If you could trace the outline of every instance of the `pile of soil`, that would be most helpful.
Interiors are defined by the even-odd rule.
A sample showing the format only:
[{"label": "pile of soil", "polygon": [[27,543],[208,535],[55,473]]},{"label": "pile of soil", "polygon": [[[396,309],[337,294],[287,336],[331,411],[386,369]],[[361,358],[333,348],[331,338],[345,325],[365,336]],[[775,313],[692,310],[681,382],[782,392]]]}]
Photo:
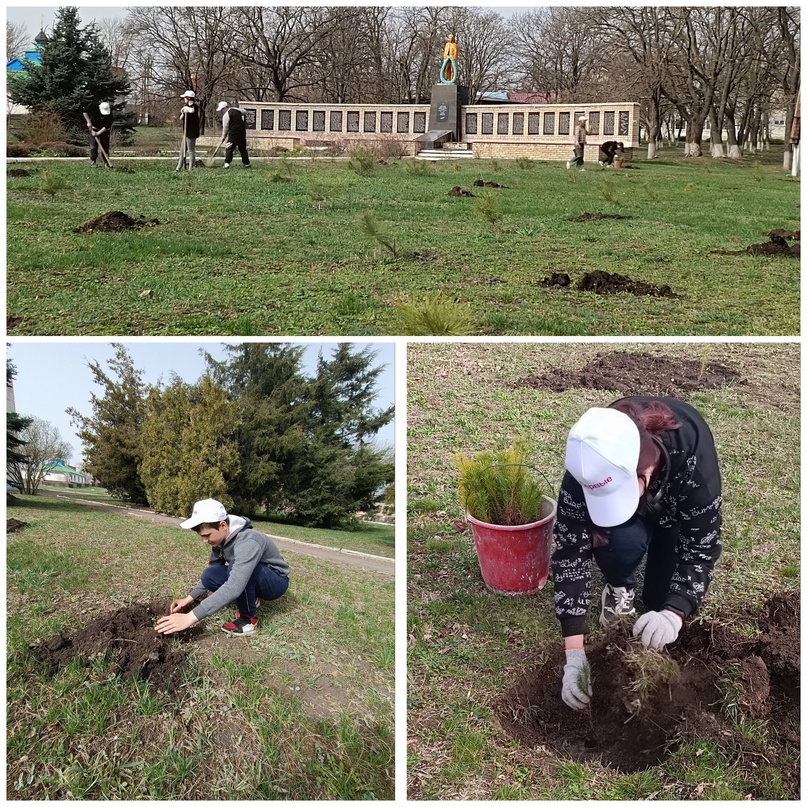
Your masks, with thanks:
[{"label": "pile of soil", "polygon": [[7,518],[7,534],[13,533],[25,527],[30,526],[30,524],[19,520],[14,518]]},{"label": "pile of soil", "polygon": [[160,223],[158,219],[146,220],[142,214],[137,220],[120,211],[110,211],[73,229],[73,232],[114,232],[126,230],[139,230],[146,226],[154,226]]},{"label": "pile of soil", "polygon": [[7,176],[18,178],[22,178],[29,177],[37,173],[38,169],[11,168],[7,172]]},{"label": "pile of soil", "polygon": [[564,272],[552,272],[549,276],[540,281],[539,285],[543,287],[566,288],[571,285],[571,279],[569,274]]},{"label": "pile of soil", "polygon": [[723,250],[712,250],[711,254],[730,255],[734,256],[747,254],[758,255],[776,255],[796,258],[800,258],[800,244],[790,244],[789,241],[800,241],[800,231],[789,231],[781,229],[776,229],[768,232],[769,241],[750,245],[746,249],[737,251]]},{"label": "pile of soil", "polygon": [[43,662],[54,672],[78,658],[88,662],[95,656],[110,654],[114,662],[114,671],[126,678],[136,678],[146,680],[156,687],[167,690],[172,695],[177,693],[182,683],[182,673],[187,665],[186,652],[173,646],[175,641],[186,642],[203,630],[199,624],[185,631],[167,636],[157,634],[154,629],[157,618],[168,613],[171,601],[163,599],[144,603],[138,603],[101,615],[74,633],[57,635],[30,648],[34,657]]},{"label": "pile of soil", "polygon": [[577,216],[566,219],[571,222],[583,222],[597,220],[603,220],[607,219],[620,220],[628,219],[629,217],[617,214],[592,213],[587,212]]},{"label": "pile of soil", "polygon": [[584,275],[577,285],[577,289],[583,291],[591,291],[601,295],[612,294],[626,292],[639,296],[650,296],[670,298],[678,298],[669,285],[657,286],[616,273],[611,273],[601,270],[595,270]]},{"label": "pile of soil", "polygon": [[707,388],[716,388],[740,381],[738,372],[727,366],[712,362],[703,363],[697,360],[682,358],[671,358],[661,355],[614,351],[601,353],[579,370],[557,367],[542,375],[531,375],[519,382],[520,386],[556,392],[580,388],[619,392],[626,396],[633,395],[663,395],[686,399],[693,390]]},{"label": "pile of soil", "polygon": [[474,187],[479,187],[496,188],[498,189],[507,187],[505,186],[493,181],[489,181],[487,182],[481,179],[478,179],[473,182]]},{"label": "pile of soil", "polygon": [[472,197],[475,195],[471,192],[463,189],[459,186],[454,186],[448,193],[449,196],[458,197]]},{"label": "pile of soil", "polygon": [[[560,696],[564,657],[561,649],[541,666],[527,672],[505,695],[497,710],[502,728],[528,746],[544,746],[561,755],[581,761],[596,759],[622,772],[642,771],[664,760],[682,738],[710,738],[740,757],[748,753],[750,765],[758,755],[722,713],[719,682],[728,676],[738,684],[740,715],[768,718],[767,752],[798,752],[800,720],[799,709],[799,596],[797,592],[777,593],[767,599],[761,614],[746,615],[759,621],[760,637],[747,640],[724,624],[704,622],[688,625],[668,654],[678,666],[672,678],[643,699],[641,709],[635,711],[636,673],[626,660],[631,643],[627,628],[615,629],[586,652],[591,666],[593,694],[590,711],[576,712],[565,705]],[[792,780],[784,784],[798,798],[798,770],[794,768]]]}]

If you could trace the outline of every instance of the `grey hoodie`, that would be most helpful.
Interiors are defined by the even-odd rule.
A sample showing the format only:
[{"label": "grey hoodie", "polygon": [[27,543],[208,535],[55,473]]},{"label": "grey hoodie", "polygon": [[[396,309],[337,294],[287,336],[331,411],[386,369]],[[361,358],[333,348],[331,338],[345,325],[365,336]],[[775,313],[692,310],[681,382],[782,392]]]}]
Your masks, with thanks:
[{"label": "grey hoodie", "polygon": [[[255,568],[259,564],[270,567],[284,576],[289,577],[289,567],[282,557],[277,547],[268,536],[253,529],[250,520],[241,516],[229,515],[230,533],[224,543],[217,547],[212,547],[209,566],[230,566],[230,573],[226,582],[192,610],[198,621],[220,610],[242,594]],[[195,600],[208,590],[200,581],[189,594]]]}]

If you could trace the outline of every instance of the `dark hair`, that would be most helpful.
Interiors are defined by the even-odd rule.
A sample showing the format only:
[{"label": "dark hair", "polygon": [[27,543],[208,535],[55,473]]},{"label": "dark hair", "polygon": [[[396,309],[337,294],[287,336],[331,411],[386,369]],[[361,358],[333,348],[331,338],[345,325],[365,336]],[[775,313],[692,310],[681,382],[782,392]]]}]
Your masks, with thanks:
[{"label": "dark hair", "polygon": [[[221,521],[217,521],[215,522],[210,522],[199,524],[192,528],[194,532],[198,533],[201,528],[206,527],[209,529],[219,529]],[[222,520],[229,524],[229,515]]]},{"label": "dark hair", "polygon": [[637,471],[652,465],[657,466],[661,454],[661,450],[653,438],[659,438],[663,432],[679,429],[681,424],[676,421],[674,413],[666,404],[657,400],[642,402],[623,400],[616,403],[611,407],[629,416],[638,428],[640,439],[640,448],[637,466]]},{"label": "dark hair", "polygon": [[[653,465],[654,469],[658,465],[661,454],[661,449],[656,441],[663,432],[679,429],[681,424],[676,421],[674,413],[667,405],[658,400],[643,402],[621,400],[610,407],[626,414],[637,426],[640,437],[640,448],[636,472]],[[591,523],[592,544],[595,549],[609,544],[609,531]],[[640,508],[644,505],[640,501]]]}]

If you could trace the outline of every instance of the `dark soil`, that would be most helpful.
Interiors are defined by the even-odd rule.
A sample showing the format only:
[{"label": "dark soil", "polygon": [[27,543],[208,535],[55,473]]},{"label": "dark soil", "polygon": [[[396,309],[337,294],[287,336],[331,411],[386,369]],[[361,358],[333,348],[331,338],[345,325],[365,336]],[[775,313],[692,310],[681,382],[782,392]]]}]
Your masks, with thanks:
[{"label": "dark soil", "polygon": [[138,603],[101,615],[74,633],[57,635],[31,646],[33,656],[46,664],[54,672],[78,658],[86,662],[99,655],[110,654],[114,662],[114,671],[124,677],[147,680],[157,688],[164,689],[175,695],[182,686],[182,674],[187,664],[185,651],[174,646],[176,641],[186,642],[203,629],[198,624],[191,629],[167,636],[158,635],[153,629],[157,618],[168,613],[170,600],[162,599],[144,603]]},{"label": "dark soil", "polygon": [[139,230],[146,226],[154,226],[160,223],[158,219],[147,220],[141,215],[137,220],[125,213],[120,211],[110,211],[94,219],[87,221],[78,227],[73,229],[73,232],[114,232],[126,230]]},{"label": "dark soil", "polygon": [[459,186],[454,186],[448,193],[449,196],[460,197],[472,197],[475,195],[470,191],[464,190]]},{"label": "dark soil", "polygon": [[502,185],[494,181],[489,181],[487,182],[481,179],[478,179],[473,182],[474,187],[498,188],[496,189],[506,188],[507,186]]},{"label": "dark soil", "polygon": [[767,233],[770,241],[750,245],[746,249],[737,251],[723,250],[712,250],[711,254],[732,255],[743,255],[747,254],[758,255],[777,255],[796,258],[800,258],[800,244],[790,244],[789,240],[800,241],[800,231],[789,231],[781,229],[776,229]]},{"label": "dark soil", "polygon": [[566,220],[573,222],[585,222],[589,221],[610,219],[617,220],[621,220],[628,219],[629,217],[617,214],[610,214],[586,212],[578,216],[569,218]]},{"label": "dark soil", "polygon": [[580,388],[619,392],[626,396],[633,395],[663,395],[686,399],[693,390],[707,388],[716,388],[740,381],[738,372],[729,367],[715,362],[708,362],[704,365],[699,361],[691,359],[674,359],[661,355],[614,351],[598,353],[597,357],[578,370],[561,367],[557,367],[542,375],[531,375],[521,381],[517,385],[558,392]]},{"label": "dark soil", "polygon": [[568,288],[571,284],[571,279],[569,274],[564,272],[552,272],[549,276],[540,281],[539,285],[543,287],[562,288]]},{"label": "dark soil", "polygon": [[7,171],[7,175],[11,177],[20,178],[29,177],[37,173],[38,169],[34,168],[35,169],[12,168]]},{"label": "dark soil", "polygon": [[583,291],[591,291],[601,295],[612,294],[626,292],[639,296],[650,296],[670,298],[678,298],[669,285],[658,286],[641,281],[632,279],[627,276],[616,273],[611,273],[601,270],[586,273],[578,283],[576,289]]},{"label": "dark soil", "polygon": [[[505,730],[525,745],[547,747],[555,753],[581,761],[596,759],[622,772],[640,771],[662,762],[683,738],[702,737],[717,741],[724,753],[734,754],[753,765],[760,755],[750,741],[741,737],[724,713],[719,683],[727,677],[736,682],[741,693],[739,715],[768,718],[764,754],[797,754],[799,746],[799,596],[797,592],[773,594],[766,602],[761,613],[748,615],[749,621],[758,620],[761,635],[750,640],[726,626],[707,622],[688,624],[669,654],[678,666],[673,678],[647,696],[638,712],[631,684],[637,680],[635,670],[626,660],[626,650],[635,645],[626,628],[616,629],[587,650],[592,672],[593,694],[590,711],[579,713],[564,705],[560,696],[564,652],[560,649],[547,662],[531,670],[512,686],[498,706],[498,719]],[[794,799],[799,797],[799,775],[796,767],[791,780],[784,783]]]},{"label": "dark soil", "polygon": [[7,518],[7,534],[10,534],[30,525],[29,523],[18,520],[14,518]]},{"label": "dark soil", "polygon": [[[658,286],[633,279],[621,274],[611,273],[601,270],[597,270],[585,274],[578,282],[576,288],[581,291],[590,291],[603,295],[625,292],[640,296],[652,296],[678,299],[680,295],[675,294],[669,285]],[[552,272],[549,276],[539,281],[539,286],[554,288],[571,288],[571,278],[569,274],[564,272]]]}]

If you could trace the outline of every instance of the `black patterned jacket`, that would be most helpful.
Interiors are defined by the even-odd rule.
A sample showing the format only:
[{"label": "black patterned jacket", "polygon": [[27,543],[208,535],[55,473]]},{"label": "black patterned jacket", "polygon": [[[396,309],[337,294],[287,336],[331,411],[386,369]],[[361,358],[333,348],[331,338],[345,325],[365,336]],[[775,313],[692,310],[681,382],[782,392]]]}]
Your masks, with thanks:
[{"label": "black patterned jacket", "polygon": [[[700,606],[712,579],[714,566],[721,553],[722,499],[720,473],[712,433],[702,417],[689,403],[666,397],[637,396],[621,399],[641,402],[659,400],[671,408],[681,428],[663,433],[661,438],[670,456],[670,475],[662,493],[661,503],[662,513],[657,522],[660,528],[679,527],[678,563],[664,607],[677,613],[685,619]],[[559,492],[552,561],[555,608],[564,637],[588,632],[586,617],[590,601],[593,557],[592,550],[592,526],[580,484],[567,471]],[[649,491],[652,495],[659,490],[663,480],[652,480]]]}]

